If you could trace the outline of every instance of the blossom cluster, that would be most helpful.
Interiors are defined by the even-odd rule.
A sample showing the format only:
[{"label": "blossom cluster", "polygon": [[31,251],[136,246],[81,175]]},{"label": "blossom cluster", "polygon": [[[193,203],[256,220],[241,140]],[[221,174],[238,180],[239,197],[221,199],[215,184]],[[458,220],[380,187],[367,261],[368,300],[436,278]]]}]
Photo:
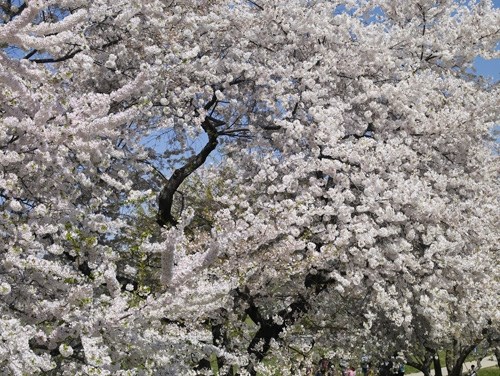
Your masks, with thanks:
[{"label": "blossom cluster", "polygon": [[[32,0],[0,11],[0,368],[13,375],[52,373],[59,375],[180,375],[211,374],[215,365],[222,372],[291,374],[290,361],[310,362],[328,347],[333,357],[354,358],[361,352],[386,355],[390,345],[412,352],[419,346],[436,349],[455,343],[476,343],[489,331],[500,330],[497,295],[500,288],[498,264],[498,161],[490,131],[499,117],[499,86],[470,73],[475,57],[496,58],[500,12],[487,2],[373,0],[369,1],[182,1]],[[170,210],[173,219],[164,227],[158,226],[156,196],[183,172],[187,178],[175,187]],[[211,147],[210,159],[202,154]]]}]

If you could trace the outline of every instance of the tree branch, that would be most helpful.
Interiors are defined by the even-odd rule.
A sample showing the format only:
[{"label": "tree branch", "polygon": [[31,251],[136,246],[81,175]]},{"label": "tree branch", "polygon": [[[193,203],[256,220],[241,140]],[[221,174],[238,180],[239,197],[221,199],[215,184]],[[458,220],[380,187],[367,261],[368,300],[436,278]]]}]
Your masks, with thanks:
[{"label": "tree branch", "polygon": [[[184,165],[174,171],[171,177],[167,180],[160,193],[158,201],[159,205],[159,209],[157,217],[157,223],[161,226],[173,226],[177,225],[177,221],[174,217],[172,213],[173,197],[179,187],[190,174],[203,165],[210,153],[217,148],[219,134],[216,127],[223,125],[223,122],[211,116],[206,116],[201,125],[208,137],[208,141],[200,152],[188,159]],[[214,93],[212,97],[203,107],[206,112],[219,103],[215,93],[217,89],[223,92],[224,88],[222,86],[213,88]],[[244,82],[245,78],[239,77],[229,83],[229,85],[235,85]]]},{"label": "tree branch", "polygon": [[262,11],[264,11],[264,8],[260,5],[253,1],[249,0],[247,0],[248,2]]},{"label": "tree branch", "polygon": [[[157,218],[157,223],[162,227],[167,225],[174,226],[177,224],[177,220],[173,217],[172,213],[173,197],[176,191],[186,178],[204,163],[209,155],[218,146],[218,134],[216,129],[208,117],[202,122],[202,127],[208,136],[208,140],[205,146],[199,153],[188,159],[186,163],[181,167],[175,170],[171,177],[167,181],[160,192],[159,199],[159,210]],[[211,100],[205,107],[211,102]]]},{"label": "tree branch", "polygon": [[36,63],[52,63],[61,62],[70,59],[83,50],[81,49],[77,49],[73,51],[72,51],[61,57],[57,58],[44,58],[29,60]]}]

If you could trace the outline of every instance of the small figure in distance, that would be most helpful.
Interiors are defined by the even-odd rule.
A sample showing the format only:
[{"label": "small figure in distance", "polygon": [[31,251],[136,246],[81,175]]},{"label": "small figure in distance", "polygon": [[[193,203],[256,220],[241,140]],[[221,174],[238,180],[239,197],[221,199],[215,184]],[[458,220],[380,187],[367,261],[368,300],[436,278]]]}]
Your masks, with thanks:
[{"label": "small figure in distance", "polygon": [[330,363],[328,359],[324,358],[322,359],[321,359],[319,363],[317,372],[316,372],[315,376],[329,376],[331,375],[330,370]]},{"label": "small figure in distance", "polygon": [[347,376],[356,376],[356,372],[355,368],[351,365],[348,370],[347,372]]},{"label": "small figure in distance", "polygon": [[471,365],[471,370],[470,368],[469,376],[477,376],[477,372],[475,366],[476,365]]},{"label": "small figure in distance", "polygon": [[405,363],[406,362],[402,361],[399,363],[398,372],[398,376],[405,376]]},{"label": "small figure in distance", "polygon": [[372,367],[372,363],[370,361],[367,365],[368,369],[367,370],[367,376],[376,376],[376,371],[374,367]]}]

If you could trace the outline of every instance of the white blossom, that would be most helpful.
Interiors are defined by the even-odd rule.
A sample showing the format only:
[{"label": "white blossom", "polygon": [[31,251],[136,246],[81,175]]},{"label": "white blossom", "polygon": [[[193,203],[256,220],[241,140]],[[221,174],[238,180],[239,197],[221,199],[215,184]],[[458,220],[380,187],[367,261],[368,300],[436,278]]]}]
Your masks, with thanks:
[{"label": "white blossom", "polygon": [[66,344],[61,344],[59,347],[59,352],[64,358],[69,357],[74,354],[72,353],[74,352],[72,347]]},{"label": "white blossom", "polygon": [[[458,342],[465,348],[499,328],[498,301],[498,145],[490,134],[499,117],[499,86],[472,73],[476,57],[496,58],[500,12],[488,2],[352,0],[339,7],[328,1],[142,1],[33,0],[22,6],[0,7],[0,67],[0,365],[7,374],[38,375],[55,368],[62,374],[146,374],[191,375],[212,371],[193,368],[217,357],[221,375],[237,368],[241,374],[296,374],[291,365],[312,363],[322,353],[355,361],[362,351],[385,355],[396,348],[406,352],[417,351],[416,346],[437,350]],[[268,328],[272,338],[260,335]]]},{"label": "white blossom", "polygon": [[10,294],[11,290],[11,285],[5,282],[1,282],[3,283],[0,283],[0,295],[6,295]]}]

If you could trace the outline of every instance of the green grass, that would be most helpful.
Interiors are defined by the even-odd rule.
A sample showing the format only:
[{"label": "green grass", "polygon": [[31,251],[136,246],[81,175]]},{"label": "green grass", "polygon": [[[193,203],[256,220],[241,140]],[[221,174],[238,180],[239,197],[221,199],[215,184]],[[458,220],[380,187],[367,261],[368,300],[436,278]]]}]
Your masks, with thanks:
[{"label": "green grass", "polygon": [[[446,366],[446,354],[444,350],[438,351],[441,368],[447,367]],[[493,371],[493,373],[486,373],[483,375],[479,372],[478,376],[500,376],[500,372],[498,372],[498,368],[492,367]],[[406,365],[405,369],[405,373],[408,374],[420,372],[419,370],[407,365]],[[478,355],[474,353],[472,353],[466,358],[466,362],[469,362],[476,361],[478,357]],[[430,368],[432,370],[434,370],[434,363],[431,363]]]},{"label": "green grass", "polygon": [[408,374],[420,372],[419,370],[415,368],[408,365],[405,365],[405,374]]},{"label": "green grass", "polygon": [[[482,368],[478,371],[478,376],[500,376],[500,369],[496,366],[492,367]],[[408,375],[412,373],[416,373],[420,371],[410,366],[406,366],[406,372],[404,372]]]},{"label": "green grass", "polygon": [[500,368],[497,366],[493,366],[495,367],[481,368],[478,372],[478,376],[500,376]]}]

